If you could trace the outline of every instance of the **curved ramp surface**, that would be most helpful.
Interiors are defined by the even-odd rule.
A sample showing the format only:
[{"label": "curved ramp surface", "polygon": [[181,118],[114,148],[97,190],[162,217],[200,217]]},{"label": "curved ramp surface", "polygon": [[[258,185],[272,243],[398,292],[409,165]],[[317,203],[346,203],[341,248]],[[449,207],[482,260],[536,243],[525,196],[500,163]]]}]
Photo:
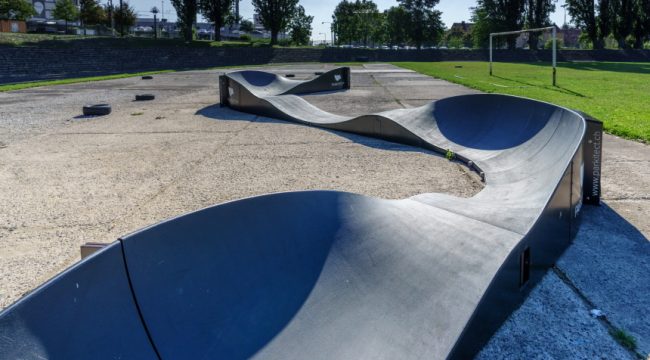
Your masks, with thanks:
[{"label": "curved ramp surface", "polygon": [[[0,357],[102,358],[227,359],[416,359],[469,358],[476,353],[569,244],[579,222],[581,202],[598,200],[597,184],[599,124],[575,112],[546,103],[502,95],[471,95],[443,99],[419,108],[403,109],[356,117],[332,115],[291,94],[332,89],[334,76],[350,70],[338,69],[309,81],[295,81],[260,72],[235,72],[220,78],[222,103],[243,111],[391,140],[455,155],[485,177],[485,187],[479,194],[467,199],[440,194],[421,194],[405,200],[386,200],[337,191],[310,191],[270,194],[222,204],[172,219],[128,236],[63,273],[0,314]],[[95,271],[111,260],[119,271]],[[89,291],[80,293],[84,280],[97,282]],[[96,338],[99,333],[117,344],[112,348]],[[79,330],[62,335],[69,326]]]}]

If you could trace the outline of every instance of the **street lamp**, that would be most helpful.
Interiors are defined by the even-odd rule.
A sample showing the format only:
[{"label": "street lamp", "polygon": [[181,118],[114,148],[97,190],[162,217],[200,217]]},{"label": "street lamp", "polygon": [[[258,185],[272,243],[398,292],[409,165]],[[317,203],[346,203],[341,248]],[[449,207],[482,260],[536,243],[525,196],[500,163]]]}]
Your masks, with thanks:
[{"label": "street lamp", "polygon": [[154,6],[151,10],[154,16],[154,38],[157,39],[158,35],[157,21],[157,17],[156,16],[159,12],[158,8]]},{"label": "street lamp", "polygon": [[326,33],[319,33],[319,35],[324,35],[324,45],[326,46],[327,44]]},{"label": "street lamp", "polygon": [[[335,32],[338,37],[337,24],[331,22],[323,21],[322,24],[330,24],[332,46],[333,44],[333,47],[336,42],[335,39]],[[334,28],[334,27],[336,27],[336,32]],[[335,26],[332,26],[333,25]]]}]

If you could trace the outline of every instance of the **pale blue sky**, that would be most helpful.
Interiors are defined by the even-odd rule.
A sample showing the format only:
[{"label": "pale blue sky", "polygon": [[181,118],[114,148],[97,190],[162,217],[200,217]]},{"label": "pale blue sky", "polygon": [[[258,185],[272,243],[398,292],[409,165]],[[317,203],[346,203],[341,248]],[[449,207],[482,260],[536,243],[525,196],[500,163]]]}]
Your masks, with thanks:
[{"label": "pale blue sky", "polygon": [[[319,33],[326,33],[327,40],[330,41],[330,36],[329,24],[322,24],[323,21],[331,21],[331,16],[339,0],[300,0],[300,4],[305,8],[307,14],[314,16],[312,38],[319,40],[325,39],[323,35]],[[451,26],[454,22],[469,21],[471,15],[469,8],[475,6],[476,0],[441,0],[439,4],[436,8],[442,12],[442,19],[447,27]],[[138,17],[152,17],[151,13],[147,11],[156,5],[159,9],[163,6],[161,0],[129,0],[138,13]],[[560,26],[564,23],[564,9],[560,7],[566,1],[558,0],[555,12],[550,19]],[[242,0],[240,3],[240,15],[246,18],[252,18],[253,14],[253,8],[250,0]],[[171,21],[175,21],[176,17],[175,12],[169,0],[162,0],[164,4],[165,16]],[[397,4],[397,0],[375,0],[380,10],[386,9]],[[571,20],[567,15],[567,21]],[[107,0],[102,0],[103,4]]]}]

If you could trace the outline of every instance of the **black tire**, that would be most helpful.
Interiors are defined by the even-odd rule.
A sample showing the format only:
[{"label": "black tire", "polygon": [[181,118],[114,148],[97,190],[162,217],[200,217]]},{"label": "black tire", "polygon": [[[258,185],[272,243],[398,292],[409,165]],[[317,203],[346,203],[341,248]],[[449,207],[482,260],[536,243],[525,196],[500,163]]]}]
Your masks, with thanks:
[{"label": "black tire", "polygon": [[83,115],[86,116],[101,116],[110,114],[112,110],[111,106],[108,104],[92,104],[94,105],[89,105],[83,106]]},{"label": "black tire", "polygon": [[138,101],[144,101],[153,100],[155,99],[155,95],[151,94],[140,94],[135,96],[135,100]]},{"label": "black tire", "polygon": [[290,78],[296,77],[295,76],[295,74],[286,74],[285,77]]},{"label": "black tire", "polygon": [[142,76],[142,80],[152,80],[153,78],[153,76],[147,75],[146,76]]},{"label": "black tire", "polygon": [[322,72],[318,71],[320,72],[316,72],[313,74],[318,75],[322,75],[325,73],[323,72]]}]

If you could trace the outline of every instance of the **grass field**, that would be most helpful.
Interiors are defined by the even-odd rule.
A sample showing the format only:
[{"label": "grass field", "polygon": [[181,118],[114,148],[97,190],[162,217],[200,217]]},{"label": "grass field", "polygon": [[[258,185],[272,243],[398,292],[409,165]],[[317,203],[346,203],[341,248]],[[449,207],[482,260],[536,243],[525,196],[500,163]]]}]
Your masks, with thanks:
[{"label": "grass field", "polygon": [[603,121],[605,130],[610,133],[631,139],[650,142],[650,63],[615,63],[607,62],[559,63],[557,71],[557,86],[551,86],[551,67],[546,63],[523,64],[519,63],[494,63],[493,77],[488,75],[488,62],[430,62],[426,63],[402,62],[395,65],[486,92],[516,95],[540,100],[583,111]]}]

